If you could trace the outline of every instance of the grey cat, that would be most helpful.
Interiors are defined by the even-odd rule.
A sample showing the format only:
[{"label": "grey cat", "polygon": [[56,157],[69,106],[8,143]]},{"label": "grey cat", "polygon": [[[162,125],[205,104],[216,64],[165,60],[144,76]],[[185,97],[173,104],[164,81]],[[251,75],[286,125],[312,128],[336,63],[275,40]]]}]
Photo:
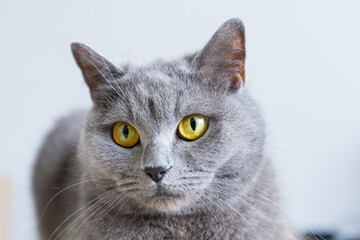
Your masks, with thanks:
[{"label": "grey cat", "polygon": [[89,112],[76,112],[60,120],[47,137],[39,153],[34,170],[33,185],[42,239],[267,239],[271,240],[294,239],[284,223],[278,197],[271,160],[266,156],[264,122],[259,109],[244,87],[245,79],[245,40],[243,23],[238,19],[231,19],[224,23],[200,52],[172,61],[159,60],[145,66],[117,66],[83,44],[73,43],[71,47],[76,61],[82,72],[91,94],[93,106]]}]

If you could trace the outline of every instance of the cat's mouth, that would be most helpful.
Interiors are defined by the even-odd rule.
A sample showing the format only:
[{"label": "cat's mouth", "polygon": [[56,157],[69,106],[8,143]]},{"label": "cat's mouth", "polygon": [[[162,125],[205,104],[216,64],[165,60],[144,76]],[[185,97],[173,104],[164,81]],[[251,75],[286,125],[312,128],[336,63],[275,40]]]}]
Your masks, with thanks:
[{"label": "cat's mouth", "polygon": [[183,197],[183,194],[175,192],[170,191],[170,190],[165,187],[161,185],[157,185],[156,188],[153,193],[151,197],[156,198],[179,198]]},{"label": "cat's mouth", "polygon": [[141,203],[148,208],[161,212],[175,212],[179,210],[185,205],[187,205],[187,202],[185,193],[177,192],[172,191],[166,187],[161,185],[157,185],[150,193],[145,196],[141,198]]}]

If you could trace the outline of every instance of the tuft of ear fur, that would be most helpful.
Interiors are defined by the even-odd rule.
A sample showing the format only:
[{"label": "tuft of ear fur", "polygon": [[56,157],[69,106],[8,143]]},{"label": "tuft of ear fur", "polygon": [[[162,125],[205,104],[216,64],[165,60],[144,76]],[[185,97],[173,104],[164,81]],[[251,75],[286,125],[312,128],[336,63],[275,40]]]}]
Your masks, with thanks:
[{"label": "tuft of ear fur", "polygon": [[245,84],[245,66],[244,68],[245,60],[245,31],[244,26],[241,20],[235,18],[227,21],[215,32],[211,39],[193,61],[192,66],[201,74],[205,81],[215,89],[224,88],[235,91]]},{"label": "tuft of ear fur", "polygon": [[91,94],[93,98],[94,93],[101,85],[106,84],[111,85],[111,82],[114,82],[116,78],[123,76],[123,71],[113,63],[108,60],[92,49],[84,44],[75,42],[71,44],[71,48],[72,52],[77,64],[81,70],[84,77],[85,81],[90,89]]}]

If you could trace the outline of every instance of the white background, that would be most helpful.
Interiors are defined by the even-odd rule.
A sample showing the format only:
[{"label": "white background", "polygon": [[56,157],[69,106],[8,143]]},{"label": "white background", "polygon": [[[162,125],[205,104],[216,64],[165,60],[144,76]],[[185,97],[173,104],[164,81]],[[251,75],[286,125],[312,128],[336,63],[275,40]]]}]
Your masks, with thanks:
[{"label": "white background", "polygon": [[198,1],[117,1],[10,1],[0,0],[0,9],[0,175],[13,178],[12,199],[11,239],[36,239],[35,221],[30,188],[31,169],[36,152],[44,136],[54,123],[57,117],[79,107],[89,107],[91,103],[87,88],[70,52],[69,44],[73,41],[84,42],[111,59],[117,57],[127,60],[151,60],[158,57],[171,58],[200,49],[223,22],[232,17],[240,17],[246,26],[247,46],[247,86],[262,106],[268,125],[269,149],[277,166],[280,184],[283,192],[285,207],[292,218],[292,223],[298,230],[310,226],[316,229],[338,229],[348,225],[360,223],[360,10],[360,1],[220,1],[216,3],[204,0]]}]

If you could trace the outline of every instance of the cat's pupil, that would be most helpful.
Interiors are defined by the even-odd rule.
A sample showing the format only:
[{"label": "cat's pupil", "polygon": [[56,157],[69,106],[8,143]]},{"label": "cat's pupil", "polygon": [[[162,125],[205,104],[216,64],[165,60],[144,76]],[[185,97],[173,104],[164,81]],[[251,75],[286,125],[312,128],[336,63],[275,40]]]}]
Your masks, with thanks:
[{"label": "cat's pupil", "polygon": [[128,138],[129,130],[127,125],[125,125],[123,129],[123,134],[126,140]]},{"label": "cat's pupil", "polygon": [[190,120],[190,125],[193,131],[195,131],[196,127],[196,122],[194,118],[192,117]]}]

